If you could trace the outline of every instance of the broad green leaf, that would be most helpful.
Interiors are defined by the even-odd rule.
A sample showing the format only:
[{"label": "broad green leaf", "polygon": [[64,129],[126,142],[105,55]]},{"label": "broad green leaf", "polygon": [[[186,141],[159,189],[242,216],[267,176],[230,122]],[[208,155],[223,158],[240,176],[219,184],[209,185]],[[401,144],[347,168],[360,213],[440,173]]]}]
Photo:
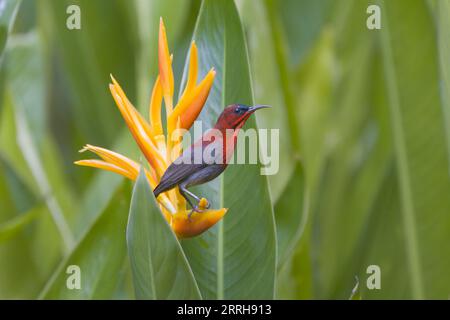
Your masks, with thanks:
[{"label": "broad green leaf", "polygon": [[11,168],[11,169],[15,171],[18,176],[20,176],[25,185],[36,194],[38,194],[38,188],[33,178],[30,170],[24,158],[21,150],[17,143],[17,130],[15,121],[14,106],[9,94],[5,94],[2,98],[2,107],[0,117],[0,148],[2,156]]},{"label": "broad green leaf", "polygon": [[[271,299],[274,295],[274,289],[276,262],[276,239],[273,213],[268,189],[267,178],[260,173],[261,165],[230,165],[219,178],[196,189],[197,194],[207,198],[214,208],[230,208],[222,221],[201,236],[191,239],[183,240],[182,244],[194,273],[203,297],[209,299]],[[233,1],[221,0],[217,1],[203,1],[193,37],[197,43],[199,56],[199,76],[205,75],[212,66],[218,71],[210,95],[200,116],[204,129],[212,127],[225,106],[235,103],[252,104],[253,102],[245,39],[237,11]],[[244,128],[255,128],[255,120],[251,117]]]},{"label": "broad green leaf", "polygon": [[60,239],[48,212],[46,208],[42,206],[35,206],[27,212],[25,212],[3,223],[1,227],[0,236],[1,240],[0,245],[0,285],[0,297],[3,299],[35,299],[40,290],[47,280],[60,257]]},{"label": "broad green leaf", "polygon": [[[441,89],[441,93],[443,110],[443,114],[445,121],[446,134],[448,158],[450,159],[450,2],[441,0],[437,2],[436,10],[438,25],[438,39],[440,63],[440,75],[442,80]],[[449,163],[449,171],[450,169],[450,161]]]},{"label": "broad green leaf", "polygon": [[42,211],[40,207],[36,207],[32,209],[9,220],[0,224],[0,243],[4,242],[10,239],[16,235],[20,231],[38,216]]},{"label": "broad green leaf", "polygon": [[141,299],[200,299],[201,297],[198,287],[191,269],[181,246],[157,205],[145,175],[142,170],[137,180],[133,192],[127,229],[127,238],[128,254],[130,259],[133,276],[136,298]]},{"label": "broad green leaf", "polygon": [[[20,4],[21,0],[5,0],[0,3],[0,102],[3,98],[5,79],[5,69],[3,63],[3,58],[4,52],[7,42],[8,36],[14,23]],[[3,108],[3,103],[0,103],[0,114]]]},{"label": "broad green leaf", "polygon": [[32,221],[37,215],[41,211],[39,207],[36,207],[37,211],[32,209],[38,203],[38,199],[34,193],[26,184],[4,157],[2,153],[0,153],[0,203],[2,204],[0,214],[0,243],[4,242],[12,237],[16,234]]},{"label": "broad green leaf", "polygon": [[[118,275],[123,265],[124,260],[126,257],[126,248],[125,233],[127,217],[128,197],[128,192],[129,188],[120,188],[115,195],[114,199],[93,224],[75,247],[68,257],[62,261],[55,273],[45,287],[40,296],[41,299],[110,299],[114,295],[118,280]],[[71,282],[70,276],[76,274],[68,269],[71,265],[79,267],[81,289],[69,289],[67,284]]]},{"label": "broad green leaf", "polygon": [[50,135],[47,125],[46,111],[44,103],[45,86],[44,73],[42,66],[42,52],[35,33],[31,33],[24,36],[16,36],[11,39],[11,45],[7,56],[8,62],[7,77],[8,81],[7,92],[13,104],[17,135],[16,139],[21,151],[42,196],[45,200],[54,221],[61,235],[66,251],[73,245],[73,236],[67,221],[68,217],[73,216],[75,202],[72,196],[70,187],[62,170],[59,155],[55,149],[54,141]]},{"label": "broad green leaf", "polygon": [[281,266],[289,256],[297,243],[300,237],[307,218],[307,213],[308,207],[305,186],[304,168],[299,162],[296,166],[289,182],[283,191],[281,196],[275,205],[274,209],[277,233],[278,257],[278,265]]},{"label": "broad green leaf", "polygon": [[[298,79],[301,93],[299,103],[302,107],[299,113],[302,132],[302,142],[308,186],[312,193],[310,218],[287,271],[291,277],[284,275],[279,296],[286,298],[348,298],[354,284],[354,277],[367,267],[362,261],[361,243],[367,234],[366,228],[373,206],[392,156],[387,107],[383,97],[381,66],[374,44],[377,34],[367,29],[365,25],[367,2],[361,1],[337,2],[331,26],[324,31],[320,40],[300,71]],[[309,283],[313,278],[314,286]],[[360,277],[365,280],[365,273]]]},{"label": "broad green leaf", "polygon": [[0,221],[2,221],[8,216],[27,211],[37,203],[37,199],[34,193],[23,180],[22,178],[14,169],[5,158],[1,152],[0,154],[0,201],[2,205],[0,217]]},{"label": "broad green leaf", "polygon": [[354,278],[358,273],[363,284],[366,279],[365,271],[368,265],[363,259],[365,245],[380,246],[368,239],[367,230],[371,224],[372,214],[376,214],[373,208],[381,188],[384,177],[391,163],[392,151],[388,108],[384,97],[385,93],[381,61],[375,43],[377,39],[377,31],[368,30],[365,25],[367,17],[365,10],[370,3],[362,1],[343,2],[333,21],[336,32],[335,48],[337,79],[333,95],[333,108],[330,114],[328,146],[324,167],[312,210],[312,233],[313,241],[312,252],[316,252],[313,268],[315,275],[315,296],[319,298],[336,298],[347,299],[354,284]]},{"label": "broad green leaf", "polygon": [[45,283],[60,256],[61,250],[60,246],[61,240],[47,208],[43,204],[42,196],[34,182],[33,177],[16,143],[16,131],[13,107],[9,95],[6,95],[3,104],[0,131],[2,162],[3,172],[0,176],[0,197],[1,201],[0,218],[2,225],[0,253],[0,298],[35,298],[39,291]]},{"label": "broad green leaf", "polygon": [[[46,59],[56,60],[54,65],[62,67],[59,82],[64,81],[70,95],[70,104],[66,103],[52,106],[58,114],[69,115],[74,121],[70,123],[72,128],[84,141],[88,141],[93,144],[104,144],[114,142],[117,135],[117,126],[122,123],[119,112],[114,112],[114,104],[108,89],[109,75],[113,74],[121,84],[131,101],[135,101],[136,96],[135,87],[135,71],[137,67],[134,63],[137,44],[132,32],[136,31],[134,20],[130,20],[128,13],[134,4],[130,1],[106,0],[89,1],[91,0],[63,1],[44,0],[38,2],[39,24],[43,35],[42,39],[48,49]],[[81,29],[69,30],[66,23],[71,14],[66,11],[72,5],[76,5],[80,8]],[[74,131],[67,133],[74,135]]]},{"label": "broad green leaf", "polygon": [[333,1],[327,0],[315,1],[317,0],[272,0],[275,5],[273,9],[280,14],[281,18],[280,20],[283,26],[284,36],[288,45],[290,65],[298,65],[307,54],[309,49],[311,48],[318,37],[332,7]]},{"label": "broad green leaf", "polygon": [[[381,1],[382,13],[385,17],[384,24],[381,33],[381,41],[384,67],[395,155],[395,159],[398,181],[401,219],[403,240],[407,259],[402,266],[407,275],[404,280],[409,284],[412,298],[447,298],[450,285],[450,278],[447,271],[450,266],[450,259],[437,248],[449,241],[450,220],[447,215],[450,210],[450,181],[448,173],[448,156],[446,149],[445,132],[443,122],[443,112],[440,101],[438,79],[438,65],[434,24],[429,8],[424,1]],[[408,10],[403,10],[404,6],[408,6]],[[402,18],[402,24],[397,22]]]},{"label": "broad green leaf", "polygon": [[284,55],[280,56],[279,51],[286,52],[284,41],[276,41],[275,32],[272,28],[270,23],[261,24],[261,21],[269,21],[270,12],[264,4],[264,1],[257,1],[245,0],[240,2],[240,10],[244,23],[247,36],[249,51],[249,58],[251,65],[251,77],[254,90],[255,102],[261,104],[266,104],[273,107],[255,115],[259,128],[267,128],[279,130],[279,141],[278,145],[279,169],[276,174],[268,176],[269,184],[273,202],[277,201],[289,179],[294,169],[296,154],[291,135],[290,125],[288,120],[287,105],[291,103],[290,98],[289,88],[285,87],[287,79],[281,80],[281,76],[285,77],[281,69],[284,67],[284,63],[264,63],[267,61],[277,61],[277,59],[287,59]]},{"label": "broad green leaf", "polygon": [[[277,232],[278,259],[277,288],[276,297],[281,299],[293,296],[292,292],[289,293],[285,292],[295,290],[292,285],[295,281],[292,280],[292,274],[302,272],[302,276],[310,277],[312,274],[310,270],[302,267],[300,270],[293,270],[293,257],[297,254],[296,249],[300,246],[299,241],[304,234],[305,228],[308,221],[309,199],[309,195],[306,190],[305,181],[304,169],[301,163],[297,163],[295,170],[289,182],[283,191],[282,195],[277,202],[274,208]],[[307,291],[306,287],[303,282],[301,285],[303,292]],[[302,257],[303,263],[308,261]]]},{"label": "broad green leaf", "polygon": [[[368,276],[366,270],[369,265],[379,265],[382,273],[382,290],[368,290],[364,285],[360,288],[365,298],[399,298],[446,297],[449,283],[444,270],[449,263],[435,248],[446,241],[448,202],[446,196],[449,186],[441,108],[439,103],[437,66],[433,23],[425,2],[383,2],[382,30],[366,33],[364,10],[368,3],[358,2],[358,9],[347,2],[342,27],[336,28],[338,33],[347,35],[339,41],[337,53],[339,59],[345,59],[340,67],[343,77],[340,81],[344,86],[335,92],[344,92],[339,112],[333,113],[335,124],[333,133],[335,146],[328,160],[313,212],[315,245],[312,250],[318,254],[314,264],[316,296],[320,298],[347,298],[356,274],[364,284]],[[377,46],[367,46],[367,40],[374,36],[379,36],[381,32],[383,60],[381,65]],[[397,168],[392,168],[390,158],[393,154]],[[426,38],[428,43],[418,40]],[[367,82],[368,73],[372,79]]]},{"label": "broad green leaf", "polygon": [[[308,201],[308,218],[302,236],[295,249],[294,254],[278,273],[278,288],[277,297],[293,299],[309,299],[313,297],[312,287],[313,273],[311,243],[311,220],[312,206],[317,190],[327,151],[326,139],[330,124],[331,97],[333,90],[333,67],[336,62],[333,53],[333,49],[335,38],[331,32],[324,30],[298,74],[291,76],[292,85],[298,88],[299,93],[294,101],[295,111],[294,116],[298,122],[300,130],[299,138],[305,170],[305,182],[310,193]],[[321,197],[317,195],[317,201],[324,201]]]},{"label": "broad green leaf", "polygon": [[318,298],[336,298],[347,299],[354,284],[354,278],[358,271],[356,262],[360,258],[355,252],[359,248],[371,207],[376,196],[390,156],[389,144],[384,141],[390,138],[385,131],[390,128],[377,118],[377,110],[386,106],[376,100],[380,92],[377,85],[381,77],[376,73],[380,66],[373,53],[376,33],[369,31],[365,26],[367,2],[361,1],[341,3],[343,8],[337,12],[334,21],[336,32],[334,42],[334,55],[337,81],[331,96],[333,103],[327,115],[328,126],[322,137],[328,138],[327,149],[315,160],[322,162],[323,168],[316,185],[312,214],[312,250],[315,254],[313,269],[315,274],[315,293]]},{"label": "broad green leaf", "polygon": [[0,63],[2,62],[3,52],[6,46],[8,35],[11,29],[15,19],[21,0],[2,0],[0,3]]}]

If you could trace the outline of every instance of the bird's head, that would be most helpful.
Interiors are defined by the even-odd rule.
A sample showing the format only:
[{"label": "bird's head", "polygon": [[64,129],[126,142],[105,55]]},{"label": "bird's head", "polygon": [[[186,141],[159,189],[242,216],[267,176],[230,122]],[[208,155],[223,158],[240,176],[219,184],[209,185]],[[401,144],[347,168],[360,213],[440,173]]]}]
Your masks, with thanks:
[{"label": "bird's head", "polygon": [[238,129],[242,127],[250,116],[257,110],[264,108],[269,108],[269,106],[264,105],[248,106],[240,104],[234,104],[226,107],[221,114],[218,119],[215,128],[220,129]]}]

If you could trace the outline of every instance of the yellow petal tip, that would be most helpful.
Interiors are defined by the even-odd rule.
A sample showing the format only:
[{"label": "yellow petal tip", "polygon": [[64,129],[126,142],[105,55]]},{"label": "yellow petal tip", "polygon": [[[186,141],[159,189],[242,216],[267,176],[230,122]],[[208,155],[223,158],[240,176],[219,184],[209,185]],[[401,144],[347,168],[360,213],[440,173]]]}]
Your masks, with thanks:
[{"label": "yellow petal tip", "polygon": [[195,212],[189,217],[191,211],[187,210],[179,212],[173,215],[172,222],[172,227],[176,235],[180,238],[188,238],[193,237],[199,235],[207,230],[213,226],[224,217],[228,210],[227,208],[223,208],[216,210],[209,210],[202,212]]}]

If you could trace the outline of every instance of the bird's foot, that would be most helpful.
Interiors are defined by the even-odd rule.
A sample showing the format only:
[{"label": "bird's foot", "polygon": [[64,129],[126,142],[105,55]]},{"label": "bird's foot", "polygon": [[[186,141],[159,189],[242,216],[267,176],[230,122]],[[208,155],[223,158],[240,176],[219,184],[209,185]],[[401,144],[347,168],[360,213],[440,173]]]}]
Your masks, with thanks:
[{"label": "bird's foot", "polygon": [[198,207],[200,206],[195,206],[195,208],[194,206],[188,215],[188,220],[190,220],[193,213],[195,212],[202,213],[206,211],[207,210],[201,209]]},{"label": "bird's foot", "polygon": [[201,198],[198,204],[194,207],[192,209],[188,215],[188,217],[189,221],[191,217],[194,212],[202,213],[206,211],[210,208],[211,205],[210,204],[207,200],[206,198]]}]

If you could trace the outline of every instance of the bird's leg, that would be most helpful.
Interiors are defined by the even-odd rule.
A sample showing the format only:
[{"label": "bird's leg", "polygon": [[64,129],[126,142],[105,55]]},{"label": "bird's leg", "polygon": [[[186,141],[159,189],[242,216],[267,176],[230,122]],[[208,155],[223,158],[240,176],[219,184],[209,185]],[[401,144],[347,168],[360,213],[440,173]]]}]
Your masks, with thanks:
[{"label": "bird's leg", "polygon": [[[189,192],[184,185],[179,185],[179,190],[181,195],[184,197],[191,207],[192,208],[194,208],[194,206],[191,200],[187,195],[188,194],[193,194]],[[199,198],[194,195],[194,198],[198,199]]]},{"label": "bird's leg", "polygon": [[[200,210],[198,207],[198,205],[200,202],[200,198],[190,191],[188,190],[184,184],[180,184],[179,187],[180,193],[187,201],[190,205],[192,209],[190,213],[188,214],[188,218],[190,218],[194,211],[195,212],[204,212],[204,210]],[[194,198],[197,202],[197,205],[194,206],[191,200],[188,196],[189,195]],[[209,209],[210,205],[208,201],[208,204],[206,208]]]}]

